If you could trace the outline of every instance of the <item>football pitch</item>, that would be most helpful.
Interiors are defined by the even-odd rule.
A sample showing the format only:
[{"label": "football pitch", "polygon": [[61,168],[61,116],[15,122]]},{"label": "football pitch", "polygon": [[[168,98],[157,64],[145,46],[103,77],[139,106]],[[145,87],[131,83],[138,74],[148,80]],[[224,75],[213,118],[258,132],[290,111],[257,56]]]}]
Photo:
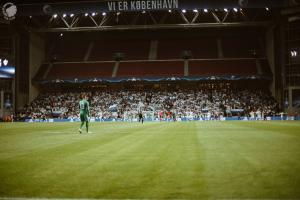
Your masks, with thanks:
[{"label": "football pitch", "polygon": [[91,134],[78,134],[79,123],[0,123],[0,199],[9,198],[22,198],[117,199],[300,199],[300,122],[262,121],[248,122],[244,121],[222,122],[209,121],[205,122],[150,122],[142,124],[134,123],[91,123],[90,128]]}]

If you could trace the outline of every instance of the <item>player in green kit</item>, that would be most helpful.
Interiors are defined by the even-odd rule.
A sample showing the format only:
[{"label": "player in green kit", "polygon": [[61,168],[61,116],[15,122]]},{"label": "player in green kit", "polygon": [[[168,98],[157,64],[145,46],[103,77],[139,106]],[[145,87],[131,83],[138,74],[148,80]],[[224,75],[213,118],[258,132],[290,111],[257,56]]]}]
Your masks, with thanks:
[{"label": "player in green kit", "polygon": [[87,100],[87,96],[85,95],[81,95],[81,99],[79,103],[80,115],[81,124],[79,129],[79,133],[82,133],[82,128],[85,122],[86,124],[86,132],[88,133],[92,133],[88,131],[89,125],[88,116],[89,118],[89,104]]}]

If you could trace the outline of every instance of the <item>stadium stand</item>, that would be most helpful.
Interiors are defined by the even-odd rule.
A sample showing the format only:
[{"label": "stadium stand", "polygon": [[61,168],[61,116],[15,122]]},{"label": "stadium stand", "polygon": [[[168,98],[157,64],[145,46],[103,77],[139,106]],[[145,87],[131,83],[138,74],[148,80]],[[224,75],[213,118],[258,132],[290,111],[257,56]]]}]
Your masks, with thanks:
[{"label": "stadium stand", "polygon": [[217,75],[256,75],[257,73],[255,60],[253,59],[237,59],[233,60],[229,59],[231,60],[193,60],[189,61],[189,71],[190,76],[198,76]]},{"label": "stadium stand", "polygon": [[43,80],[45,75],[46,75],[46,73],[50,66],[49,67],[50,63],[45,63],[41,65],[39,69],[34,78],[36,80]]},{"label": "stadium stand", "polygon": [[89,41],[68,40],[64,40],[62,39],[56,42],[52,51],[50,50],[49,49],[49,53],[57,58],[54,58],[60,61],[83,61],[87,50],[88,49]]},{"label": "stadium stand", "polygon": [[96,40],[92,42],[94,43],[94,45],[88,60],[93,61],[109,61],[113,60],[113,57],[115,53],[123,53],[124,55],[124,60],[144,60],[148,59],[149,52],[150,46],[150,41],[146,40],[113,40],[105,41],[101,40]]},{"label": "stadium stand", "polygon": [[[166,60],[181,59],[183,51],[190,51],[193,59],[213,59],[222,58],[219,51],[223,51],[221,55],[227,58],[251,58],[264,56],[264,50],[258,38],[247,38],[247,39],[236,37],[225,37],[221,38],[215,37],[199,37],[201,38],[188,39],[184,38],[178,39],[158,39],[158,45],[155,53],[158,60]],[[86,40],[82,41],[74,40],[62,40],[54,41],[54,46],[48,47],[48,53],[56,57],[58,61],[83,61],[90,45],[92,46],[91,51],[87,58],[90,61],[112,61],[115,53],[123,53],[124,57],[123,60],[145,60],[149,59],[151,39],[109,39],[107,40],[92,40],[88,41]],[[220,45],[221,49],[218,46],[218,40],[219,38],[221,43]]]},{"label": "stadium stand", "polygon": [[191,51],[192,55],[192,58],[217,58],[218,56],[218,50],[217,45],[216,38],[203,38],[199,39],[181,39],[175,40],[177,39],[167,40],[159,40],[158,45],[157,59],[177,59],[181,58],[182,51],[186,50]]},{"label": "stadium stand", "polygon": [[[229,75],[258,75],[271,76],[272,74],[267,60],[263,56],[264,49],[259,37],[247,37],[247,39],[235,36],[210,36],[200,37],[194,36],[190,38],[186,36],[179,39],[172,37],[168,39],[164,36],[160,38],[157,35],[152,37],[134,39],[132,38],[120,38],[100,39],[92,38],[89,40],[53,40],[54,45],[48,45],[48,52],[56,56],[54,60],[49,61],[54,63],[54,66],[42,64],[37,74],[35,80],[42,80],[43,78],[49,80],[57,78],[63,79],[96,77],[100,78],[119,77],[174,77],[189,76],[193,77],[202,76]],[[125,56],[120,59],[120,63],[116,66],[113,64],[115,53],[121,53]],[[184,64],[182,57],[183,51],[187,51],[192,54]],[[66,63],[69,61],[77,61],[81,63]],[[102,63],[104,61],[109,61],[113,63]]]},{"label": "stadium stand", "polygon": [[[193,38],[184,37],[179,40],[175,38],[153,38],[135,39],[115,38],[98,40],[93,38],[89,41],[79,41],[76,45],[81,48],[76,48],[76,53],[71,53],[75,46],[67,41],[55,46],[52,53],[59,55],[59,59],[42,64],[36,76],[36,80],[47,80],[51,83],[56,80],[66,80],[103,78],[105,80],[121,80],[130,84],[130,78],[160,78],[183,78],[189,80],[188,78],[221,76],[228,77],[246,77],[255,75],[272,76],[268,60],[255,53],[263,51],[258,38],[243,39],[239,37],[232,38],[227,36],[222,37],[212,36]],[[172,89],[158,90],[150,89],[145,91],[133,89],[95,89],[96,87],[87,87],[84,91],[88,94],[91,105],[91,116],[104,119],[117,118],[127,119],[135,117],[140,103],[144,104],[144,111],[152,111],[156,117],[161,112],[173,112],[179,117],[207,117],[217,119],[223,116],[274,116],[278,111],[278,105],[269,92],[263,89],[247,89],[246,84],[241,84],[238,89],[234,87],[208,87]],[[29,105],[25,109],[25,117],[30,118],[78,118],[77,102],[81,93],[77,91],[43,92]],[[182,59],[183,50],[191,52],[191,58]],[[125,56],[116,62],[113,56],[117,53],[121,53]],[[109,110],[112,106],[116,107],[116,113]],[[71,60],[77,60],[80,62],[65,62]],[[98,84],[96,81],[94,86]]]},{"label": "stadium stand", "polygon": [[267,59],[259,59],[259,61],[263,76],[264,75],[271,75],[272,73],[272,71],[271,71],[269,63]]},{"label": "stadium stand", "polygon": [[263,50],[262,49],[259,41],[258,38],[253,38],[249,37],[245,38],[235,37],[223,37],[222,40],[222,44],[224,55],[224,57],[231,58],[252,58],[257,56],[257,54],[262,54]]},{"label": "stadium stand", "polygon": [[[174,113],[179,117],[205,117],[209,116],[215,119],[218,119],[223,116],[231,116],[235,115],[248,116],[252,116],[254,112],[256,116],[262,117],[275,115],[278,111],[278,105],[270,93],[263,90],[256,90],[236,88],[207,88],[204,87],[199,89],[182,89],[160,90],[152,90],[154,89],[139,91],[141,90],[84,90],[89,97],[91,109],[91,116],[93,117],[106,119],[111,118],[128,118],[128,116],[135,116],[138,111],[138,106],[142,103],[144,111],[149,110],[153,111],[155,116],[160,112],[170,111]],[[78,118],[78,100],[81,92],[52,92],[39,95],[32,103],[25,108],[26,118],[51,118],[55,117],[64,118]],[[111,113],[109,109],[112,105],[116,105],[116,111]],[[240,112],[235,112],[240,109]]]},{"label": "stadium stand", "polygon": [[183,61],[178,60],[180,61],[149,61],[127,62],[120,62],[119,69],[117,73],[117,77],[135,77],[135,76],[139,77],[146,76],[144,77],[149,77],[176,76],[183,76],[184,74],[184,68]]},{"label": "stadium stand", "polygon": [[67,78],[65,79],[84,78],[107,77],[111,77],[112,75],[113,67],[115,62],[98,62],[94,63],[55,63],[51,68],[46,78],[47,79],[58,79],[56,78],[62,79]]}]

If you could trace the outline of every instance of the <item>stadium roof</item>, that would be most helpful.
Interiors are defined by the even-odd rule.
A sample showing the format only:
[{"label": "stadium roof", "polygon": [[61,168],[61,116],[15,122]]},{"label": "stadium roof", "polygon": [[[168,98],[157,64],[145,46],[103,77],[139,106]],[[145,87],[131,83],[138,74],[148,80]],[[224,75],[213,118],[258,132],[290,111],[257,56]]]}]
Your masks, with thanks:
[{"label": "stadium roof", "polygon": [[15,21],[31,31],[40,32],[84,31],[122,30],[135,29],[158,29],[181,28],[231,27],[240,26],[269,26],[279,17],[281,8],[292,6],[291,1],[285,0],[224,0],[220,1],[216,0],[204,0],[200,1],[196,0],[127,0],[123,1],[91,0],[86,1],[78,0],[67,0],[63,1],[47,0],[40,1],[36,0],[22,1],[18,0],[14,1],[17,6],[18,10]]}]

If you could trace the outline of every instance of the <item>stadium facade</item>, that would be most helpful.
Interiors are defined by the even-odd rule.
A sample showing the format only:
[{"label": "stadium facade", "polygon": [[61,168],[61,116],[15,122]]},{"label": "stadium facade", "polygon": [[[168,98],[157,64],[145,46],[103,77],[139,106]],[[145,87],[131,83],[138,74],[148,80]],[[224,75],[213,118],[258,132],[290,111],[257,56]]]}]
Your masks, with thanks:
[{"label": "stadium facade", "polygon": [[50,91],[67,91],[71,88],[91,88],[136,87],[158,87],[163,88],[167,85],[179,88],[201,87],[206,84],[219,85],[228,84],[234,87],[255,88],[269,91],[279,104],[280,111],[292,116],[297,115],[299,104],[300,71],[299,64],[299,9],[297,1],[221,1],[190,1],[168,0],[135,1],[58,2],[16,2],[17,13],[14,19],[8,20],[1,16],[1,58],[7,59],[15,68],[15,75],[0,68],[1,77],[1,116],[3,117],[22,110],[40,95]]}]

